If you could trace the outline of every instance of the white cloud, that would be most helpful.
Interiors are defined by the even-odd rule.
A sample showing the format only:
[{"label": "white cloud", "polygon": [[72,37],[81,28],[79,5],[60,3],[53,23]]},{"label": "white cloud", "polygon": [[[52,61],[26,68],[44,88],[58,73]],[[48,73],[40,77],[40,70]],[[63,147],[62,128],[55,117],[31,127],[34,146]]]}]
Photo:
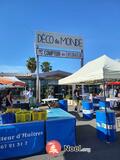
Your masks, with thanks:
[{"label": "white cloud", "polygon": [[5,72],[18,73],[25,73],[29,72],[25,66],[14,66],[4,65],[0,65],[0,72]]}]

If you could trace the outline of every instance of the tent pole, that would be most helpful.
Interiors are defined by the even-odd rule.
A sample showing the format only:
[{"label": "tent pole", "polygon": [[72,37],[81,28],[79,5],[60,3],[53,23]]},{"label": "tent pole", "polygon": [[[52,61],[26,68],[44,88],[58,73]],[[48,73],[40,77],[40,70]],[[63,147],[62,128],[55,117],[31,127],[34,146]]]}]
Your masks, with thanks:
[{"label": "tent pole", "polygon": [[105,84],[105,80],[103,80],[103,92],[104,100],[106,100],[106,94],[105,89],[106,91]]},{"label": "tent pole", "polygon": [[85,93],[84,86],[84,84],[81,85],[82,89],[82,95],[86,94]]},{"label": "tent pole", "polygon": [[83,67],[84,63],[84,53],[82,48],[80,51],[81,55],[81,59],[80,57],[81,61],[81,69]]},{"label": "tent pole", "polygon": [[76,84],[73,84],[72,87],[72,97],[74,97],[74,91],[76,88]]},{"label": "tent pole", "polygon": [[114,85],[112,85],[112,97],[114,97]]},{"label": "tent pole", "polygon": [[[105,142],[109,143],[108,131],[108,127],[107,123],[109,119],[108,120],[107,108],[105,104],[105,111],[106,119],[106,123],[107,137],[106,136],[107,141]],[[103,91],[104,101],[106,101],[106,93],[105,90],[106,92],[105,84],[105,80],[103,80]]]},{"label": "tent pole", "polygon": [[37,71],[36,84],[36,101],[39,102],[40,93],[40,89],[38,88],[40,88],[39,81],[39,55],[37,55]]}]

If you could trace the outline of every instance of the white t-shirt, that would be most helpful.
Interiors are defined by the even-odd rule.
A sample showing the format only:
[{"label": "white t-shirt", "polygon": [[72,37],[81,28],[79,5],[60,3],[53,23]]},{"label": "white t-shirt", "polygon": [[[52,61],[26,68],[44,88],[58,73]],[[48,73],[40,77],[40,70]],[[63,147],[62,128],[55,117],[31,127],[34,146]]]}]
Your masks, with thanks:
[{"label": "white t-shirt", "polygon": [[23,90],[23,95],[28,99],[32,97],[33,96],[33,92],[31,91],[25,90],[24,92]]},{"label": "white t-shirt", "polygon": [[31,98],[33,95],[32,91],[28,91],[27,94],[28,98]]}]

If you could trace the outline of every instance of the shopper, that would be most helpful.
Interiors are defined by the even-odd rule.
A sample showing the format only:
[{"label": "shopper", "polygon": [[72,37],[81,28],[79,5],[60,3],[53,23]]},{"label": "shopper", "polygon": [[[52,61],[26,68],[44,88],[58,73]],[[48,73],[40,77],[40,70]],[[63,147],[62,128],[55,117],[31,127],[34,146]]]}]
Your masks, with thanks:
[{"label": "shopper", "polygon": [[78,109],[79,103],[79,97],[80,95],[79,88],[76,88],[74,91],[74,98],[73,96],[74,101],[75,111],[79,110]]},{"label": "shopper", "polygon": [[0,112],[2,109],[2,96],[0,92]]},{"label": "shopper", "polygon": [[48,96],[48,99],[54,98],[54,97],[51,92],[50,92]]},{"label": "shopper", "polygon": [[6,99],[6,107],[12,107],[13,106],[12,93],[9,89],[7,92]]},{"label": "shopper", "polygon": [[117,88],[116,91],[115,97],[118,97],[119,92],[119,88]]}]

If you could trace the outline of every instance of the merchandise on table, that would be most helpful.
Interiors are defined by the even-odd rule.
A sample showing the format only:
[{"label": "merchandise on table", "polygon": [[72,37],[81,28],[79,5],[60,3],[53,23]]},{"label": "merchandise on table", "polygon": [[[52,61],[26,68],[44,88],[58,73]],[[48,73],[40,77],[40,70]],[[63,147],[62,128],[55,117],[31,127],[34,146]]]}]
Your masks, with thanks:
[{"label": "merchandise on table", "polygon": [[34,121],[47,120],[47,111],[43,109],[36,108],[31,111],[25,110],[23,108],[23,110],[19,108],[8,108],[5,113],[0,114],[0,124],[7,124],[14,123],[25,122]]},{"label": "merchandise on table", "polygon": [[8,113],[13,112],[11,113],[21,112],[21,108],[7,108],[6,113]]},{"label": "merchandise on table", "polygon": [[28,111],[24,110],[20,112],[18,112],[14,115],[16,115],[16,123],[20,122],[24,122],[31,121],[31,113]]},{"label": "merchandise on table", "polygon": [[0,124],[4,124],[15,123],[15,114],[13,113],[2,113],[4,114],[0,114]]},{"label": "merchandise on table", "polygon": [[35,110],[31,112],[32,116],[32,120],[34,121],[37,120],[46,120],[47,118],[47,111],[45,110],[37,110],[39,111]]}]

